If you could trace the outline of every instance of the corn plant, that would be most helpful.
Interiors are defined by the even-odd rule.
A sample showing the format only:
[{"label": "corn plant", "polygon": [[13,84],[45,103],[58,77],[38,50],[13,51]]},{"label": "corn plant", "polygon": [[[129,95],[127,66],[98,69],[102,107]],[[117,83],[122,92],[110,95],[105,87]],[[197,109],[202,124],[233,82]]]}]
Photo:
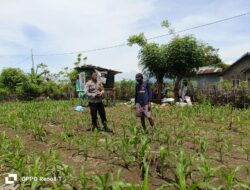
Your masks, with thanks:
[{"label": "corn plant", "polygon": [[221,169],[221,167],[217,167],[213,168],[211,165],[211,162],[207,159],[205,157],[202,153],[200,156],[201,164],[202,165],[198,166],[198,169],[201,174],[203,178],[203,182],[208,182],[213,178],[214,178],[216,173]]},{"label": "corn plant", "polygon": [[210,184],[206,182],[202,182],[198,181],[198,182],[192,180],[190,185],[187,181],[188,178],[191,177],[192,173],[194,170],[192,167],[193,160],[195,159],[195,156],[191,157],[187,157],[182,150],[176,155],[178,161],[176,164],[176,169],[174,174],[175,178],[175,181],[171,183],[168,183],[162,187],[174,187],[178,189],[185,190],[193,190],[199,188],[203,188],[212,187],[211,184]]},{"label": "corn plant", "polygon": [[142,190],[147,190],[151,189],[149,187],[149,166],[147,162],[146,161],[145,159],[143,162],[142,170],[145,170],[143,171],[142,171],[143,177],[142,175],[143,179]]},{"label": "corn plant", "polygon": [[246,155],[246,160],[249,161],[250,153],[250,146],[247,145],[242,148],[244,152]]},{"label": "corn plant", "polygon": [[80,173],[80,175],[77,180],[79,184],[81,189],[85,189],[86,190],[90,188],[87,187],[90,180],[90,178],[86,176],[84,168],[81,166]]},{"label": "corn plant", "polygon": [[[20,189],[61,189],[99,189],[120,190],[151,189],[149,181],[159,175],[161,183],[159,189],[181,189],[185,190],[198,189],[216,190],[229,189],[249,189],[248,185],[250,178],[250,172],[248,164],[250,151],[247,144],[250,133],[248,129],[250,125],[250,109],[234,109],[230,106],[212,106],[208,104],[201,105],[195,104],[191,107],[183,107],[171,106],[166,109],[162,109],[157,106],[152,109],[152,113],[157,114],[156,127],[149,129],[147,134],[137,126],[136,119],[132,113],[123,105],[107,109],[108,120],[114,124],[116,133],[112,135],[98,132],[85,132],[85,127],[89,127],[90,119],[89,114],[81,114],[69,111],[79,102],[73,101],[45,101],[43,102],[3,103],[0,107],[0,129],[7,132],[0,132],[0,173],[14,172],[21,176],[34,175],[44,177],[55,177],[57,182],[23,182],[19,180]],[[126,179],[120,179],[120,171],[115,178],[112,173],[99,175],[87,175],[89,166],[95,158],[102,159],[101,162],[108,162],[104,169],[109,171],[115,169],[120,165],[129,169],[138,170],[134,173],[139,173],[142,180],[132,184],[125,181],[128,176],[122,176]],[[45,143],[34,142],[34,146],[28,148],[28,141],[12,135],[20,133],[23,138],[33,135],[35,139]],[[41,145],[51,147],[56,144],[57,153],[51,148],[47,151],[38,150],[31,154],[33,147]],[[79,164],[84,162],[86,173],[82,167],[79,172],[69,164],[72,158]],[[238,173],[240,177],[228,168],[237,167],[237,164],[245,164],[245,171]],[[231,154],[237,153],[237,162],[232,162]],[[233,121],[232,128],[237,130],[228,131],[229,121]],[[103,168],[95,167],[93,171],[98,172]],[[217,187],[213,187],[219,183],[224,184]],[[220,163],[214,160],[217,156]],[[59,156],[63,154],[63,162]],[[87,160],[88,156],[94,159]],[[104,139],[105,143],[99,143]],[[223,173],[222,164],[225,168]],[[123,113],[117,111],[121,109]],[[46,131],[47,127],[50,132]]]},{"label": "corn plant", "polygon": [[92,137],[94,137],[92,142],[94,150],[96,150],[98,146],[100,134],[97,130],[94,130],[94,136]]},{"label": "corn plant", "polygon": [[71,156],[73,156],[80,155],[78,154],[83,153],[85,160],[86,161],[88,157],[89,153],[89,147],[88,143],[89,145],[89,140],[87,138],[83,137],[76,139],[75,141],[79,149],[78,149],[77,153],[76,153]]},{"label": "corn plant", "polygon": [[223,171],[222,170],[222,175],[225,179],[226,180],[226,184],[221,187],[224,187],[225,189],[232,190],[239,187],[245,189],[250,189],[250,186],[242,182],[238,179],[236,175],[240,171],[241,167],[242,166],[237,166],[235,169],[228,173],[229,172]]},{"label": "corn plant", "polygon": [[117,141],[111,137],[110,136],[106,136],[105,139],[105,150],[109,151],[108,152],[108,156],[110,156],[115,153],[116,153],[118,148],[117,149],[118,145],[117,147]]},{"label": "corn plant", "polygon": [[206,154],[208,147],[208,139],[205,137],[201,138],[199,140],[199,152],[198,150],[199,154]]},{"label": "corn plant", "polygon": [[47,133],[45,129],[43,129],[45,128],[39,125],[38,126],[33,128],[33,132],[35,139],[41,141],[45,141],[46,137],[47,137]]},{"label": "corn plant", "polygon": [[224,161],[223,159],[224,155],[228,155],[229,156],[231,155],[230,152],[232,148],[232,141],[229,140],[229,142],[227,139],[223,139],[222,141],[217,144],[217,150],[219,154],[219,160],[222,164]]},{"label": "corn plant", "polygon": [[159,162],[158,171],[160,172],[161,176],[161,178],[164,178],[164,171],[166,167],[166,157],[169,156],[169,153],[167,149],[163,147],[160,147],[159,158]]},{"label": "corn plant", "polygon": [[17,149],[16,151],[9,153],[5,156],[4,162],[6,162],[7,166],[9,165],[12,169],[14,171],[21,175],[25,173],[26,167],[26,160]]},{"label": "corn plant", "polygon": [[138,130],[137,127],[133,127],[132,129],[132,133],[129,139],[130,144],[132,145],[135,151],[135,157],[138,158],[138,147],[140,142],[140,138],[139,134],[140,135]]},{"label": "corn plant", "polygon": [[121,158],[123,162],[123,166],[127,169],[129,168],[129,166],[134,160],[133,156],[130,155],[130,142],[129,138],[125,137],[124,139],[123,137],[121,144],[118,144],[119,148],[118,151],[119,149],[119,155]]},{"label": "corn plant", "polygon": [[95,185],[95,189],[102,190],[107,190],[111,188],[110,180],[111,176],[111,174],[109,173],[104,174],[106,175],[102,175],[98,174],[93,176],[91,180],[94,181]]}]

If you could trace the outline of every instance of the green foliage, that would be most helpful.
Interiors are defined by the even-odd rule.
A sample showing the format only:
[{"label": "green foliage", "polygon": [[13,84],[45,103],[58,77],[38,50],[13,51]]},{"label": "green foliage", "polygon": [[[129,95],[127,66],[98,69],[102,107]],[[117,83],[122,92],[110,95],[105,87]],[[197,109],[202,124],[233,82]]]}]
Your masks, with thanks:
[{"label": "green foliage", "polygon": [[132,98],[134,98],[135,88],[135,81],[131,80],[127,80],[123,79],[124,80],[115,83],[116,94],[116,98],[120,100],[127,100],[127,101],[131,99]]},{"label": "green foliage", "polygon": [[141,48],[138,56],[140,60],[140,65],[142,68],[143,72],[151,76],[152,76],[156,77],[157,81],[159,84],[163,83],[163,78],[166,74],[167,70],[167,65],[163,58],[163,47],[156,43],[148,43],[143,33],[140,34],[131,36],[128,40],[129,44],[129,45],[138,44]]},{"label": "green foliage", "polygon": [[50,81],[46,82],[43,86],[43,91],[46,97],[48,97],[53,99],[57,99],[61,98],[61,95],[60,86],[53,81]]},{"label": "green foliage", "polygon": [[47,68],[47,65],[46,65],[42,63],[41,63],[39,64],[38,64],[36,68],[31,68],[31,72],[26,75],[28,75],[28,79],[29,83],[31,83],[35,84],[40,85],[44,82],[45,78],[49,72]]},{"label": "green foliage", "polygon": [[194,94],[194,98],[195,102],[201,103],[205,103],[207,100],[205,94],[203,94],[201,90],[196,90]]},{"label": "green foliage", "polygon": [[202,42],[198,41],[195,37],[188,35],[182,37],[175,34],[174,30],[170,28],[170,25],[168,21],[163,21],[161,26],[168,28],[169,34],[174,36],[168,44],[159,45],[159,44],[153,42],[149,43],[143,33],[141,33],[138,35],[133,35],[129,37],[128,41],[128,45],[132,46],[134,44],[138,44],[141,48],[138,55],[139,59],[139,63],[144,73],[157,79],[158,87],[158,98],[160,98],[160,93],[162,90],[163,77],[168,77],[175,80],[175,86],[174,91],[176,100],[178,97],[178,87],[179,83],[183,77],[188,77],[194,74],[195,69],[199,69],[199,67],[211,65],[221,67],[221,66],[225,67],[225,64],[220,59],[218,54],[218,50],[209,45]]},{"label": "green foliage", "polygon": [[162,27],[170,28],[168,27],[170,27],[170,23],[166,20],[164,20],[161,25],[162,25]]},{"label": "green foliage", "polygon": [[0,101],[7,100],[8,100],[8,98],[10,95],[10,91],[6,88],[5,87],[3,88],[0,87]]},{"label": "green foliage", "polygon": [[[69,110],[76,101],[57,101],[48,100],[41,102],[5,102],[0,107],[0,127],[4,132],[0,132],[0,173],[14,172],[21,176],[29,176],[56,177],[58,181],[50,182],[17,181],[21,189],[108,189],[113,190],[134,189],[155,189],[161,185],[159,189],[184,189],[188,190],[201,189],[249,189],[249,162],[246,158],[249,154],[248,140],[249,135],[250,109],[234,109],[230,106],[213,106],[209,104],[194,105],[190,107],[183,107],[171,106],[166,109],[161,109],[156,105],[152,108],[152,112],[157,114],[156,127],[149,128],[147,133],[141,130],[129,108],[119,105],[113,108],[107,109],[109,120],[115,123],[115,134],[109,134],[102,132],[86,132],[90,122],[89,114],[80,114]],[[234,121],[234,126],[242,125],[236,131],[228,130],[227,123],[229,119]],[[223,153],[223,164],[217,160],[219,153]],[[240,169],[233,170],[240,164],[244,165],[246,172]],[[122,169],[125,173],[120,178],[120,172],[114,177],[115,172]],[[124,179],[127,179],[136,184],[127,183]],[[65,165],[73,162],[73,167]],[[80,171],[80,165],[85,165],[85,170],[82,166]],[[13,136],[11,132],[20,136]],[[196,142],[195,148],[191,145]]]},{"label": "green foliage", "polygon": [[77,59],[75,63],[73,64],[77,67],[78,67],[82,64],[86,64],[85,63],[87,59],[87,57],[82,57],[82,54],[81,53],[77,55]]},{"label": "green foliage", "polygon": [[233,86],[232,82],[225,80],[224,80],[220,82],[220,85],[222,89],[226,91],[226,92],[231,90],[233,87]]},{"label": "green foliage", "polygon": [[16,92],[15,91],[17,87],[22,85],[26,80],[27,82],[27,78],[23,71],[19,69],[13,68],[5,68],[7,69],[3,69],[0,75],[0,88],[1,86],[6,88],[12,92]]},{"label": "green foliage", "polygon": [[245,92],[248,88],[248,82],[246,81],[240,81],[239,88],[243,91]]},{"label": "green foliage", "polygon": [[216,49],[211,46],[207,44],[204,44],[205,58],[204,62],[204,66],[212,66],[219,67],[225,69],[229,66],[227,65],[226,64],[222,62],[221,58],[220,58],[218,53],[219,49]]},{"label": "green foliage", "polygon": [[[7,68],[2,71],[0,75],[0,101],[5,100],[17,100],[15,99],[24,100],[32,100],[39,97],[43,99],[47,98],[56,99],[64,99],[72,97],[72,91],[76,90],[72,84],[71,80],[75,80],[75,75],[76,77],[75,71],[71,71],[67,68],[65,68],[57,74],[51,76],[45,64],[41,63],[36,68],[32,68],[30,73],[25,74],[22,70],[13,68]],[[50,80],[49,78],[53,79],[55,80]]]},{"label": "green foliage", "polygon": [[27,100],[31,100],[35,98],[40,96],[42,92],[42,88],[38,84],[27,82],[29,81],[27,81],[23,83],[22,86],[17,87],[17,88],[16,92],[19,98],[22,99]]},{"label": "green foliage", "polygon": [[170,43],[166,46],[165,47],[166,49],[164,57],[166,63],[167,61],[168,65],[168,69],[169,75],[170,76],[175,79],[177,78],[180,79],[185,76],[189,76],[193,74],[193,70],[198,68],[202,66],[205,58],[205,54],[203,46],[200,42],[198,42],[196,38],[192,36],[186,36],[182,37],[176,37],[170,41]]},{"label": "green foliage", "polygon": [[133,44],[137,44],[142,47],[146,45],[147,44],[147,40],[144,34],[145,33],[141,33],[138,35],[133,35],[129,37],[128,41],[128,45],[132,46]]},{"label": "green foliage", "polygon": [[194,75],[194,70],[199,68],[199,67],[203,66],[205,58],[205,53],[203,44],[196,39],[195,37],[186,35],[188,36],[181,37],[177,36],[172,39],[164,48],[164,59],[167,64],[167,68],[168,76],[175,80],[174,90],[175,98],[176,99],[178,99],[178,93],[179,83],[183,77],[187,77],[193,75]]}]

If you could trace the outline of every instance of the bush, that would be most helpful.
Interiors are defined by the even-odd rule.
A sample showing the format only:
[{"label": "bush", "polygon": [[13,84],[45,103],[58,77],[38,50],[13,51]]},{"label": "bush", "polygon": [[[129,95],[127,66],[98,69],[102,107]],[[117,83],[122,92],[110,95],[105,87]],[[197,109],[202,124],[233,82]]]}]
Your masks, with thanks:
[{"label": "bush", "polygon": [[31,100],[35,98],[40,96],[42,92],[42,88],[38,85],[33,83],[25,82],[22,86],[18,87],[17,88],[17,94],[20,99],[27,100]]},{"label": "bush", "polygon": [[6,88],[0,88],[0,101],[8,100],[8,98],[10,94],[9,90]]},{"label": "bush", "polygon": [[49,82],[44,83],[43,88],[43,93],[44,93],[46,97],[48,97],[52,99],[59,99],[63,96],[62,95],[59,85],[52,81],[47,81]]},{"label": "bush", "polygon": [[119,100],[131,100],[129,99],[134,98],[135,88],[135,81],[130,80],[126,80],[122,79],[124,80],[115,83],[116,93],[116,98]]},{"label": "bush", "polygon": [[70,83],[68,83],[60,85],[60,88],[61,98],[65,99],[69,99],[73,97],[75,91],[75,87]]},{"label": "bush", "polygon": [[233,89],[233,85],[232,82],[225,80],[224,80],[220,82],[219,86],[224,90],[227,92]]},{"label": "bush", "polygon": [[194,101],[199,103],[203,103],[207,102],[207,97],[203,94],[201,90],[196,90],[194,93]]},{"label": "bush", "polygon": [[15,92],[17,87],[21,85],[26,81],[27,81],[27,78],[23,71],[19,69],[15,68],[6,68],[5,70],[4,68],[0,75],[0,80],[1,86],[3,86],[11,91]]}]

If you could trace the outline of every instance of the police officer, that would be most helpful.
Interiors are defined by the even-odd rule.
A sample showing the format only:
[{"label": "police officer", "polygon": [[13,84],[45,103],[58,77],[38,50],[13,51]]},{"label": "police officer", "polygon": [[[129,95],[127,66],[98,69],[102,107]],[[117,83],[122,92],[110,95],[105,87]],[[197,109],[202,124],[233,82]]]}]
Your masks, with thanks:
[{"label": "police officer", "polygon": [[147,82],[143,81],[143,76],[141,73],[137,73],[135,78],[137,82],[135,92],[135,100],[136,112],[136,116],[141,118],[141,123],[144,130],[146,129],[145,118],[146,117],[149,121],[150,125],[153,126],[154,124],[154,120],[151,115],[150,111],[151,105],[152,96],[152,92]]},{"label": "police officer", "polygon": [[103,126],[103,131],[109,132],[113,132],[112,131],[107,125],[106,113],[105,110],[102,100],[104,97],[104,89],[102,83],[99,81],[97,81],[97,73],[95,72],[93,72],[91,76],[91,80],[89,80],[86,84],[86,94],[88,98],[92,122],[92,131],[96,130],[94,129],[100,130],[100,129],[97,124],[97,112],[99,113]]}]

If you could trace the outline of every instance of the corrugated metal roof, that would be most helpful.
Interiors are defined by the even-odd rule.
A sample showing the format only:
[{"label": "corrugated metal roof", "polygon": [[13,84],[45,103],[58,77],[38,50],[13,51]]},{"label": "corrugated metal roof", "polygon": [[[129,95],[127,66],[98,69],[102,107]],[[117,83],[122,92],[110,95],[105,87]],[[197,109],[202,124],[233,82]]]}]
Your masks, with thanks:
[{"label": "corrugated metal roof", "polygon": [[218,72],[218,74],[222,72],[223,69],[222,68],[208,67],[202,67],[200,68],[196,71],[195,71],[197,75],[210,74],[217,74]]},{"label": "corrugated metal roof", "polygon": [[95,69],[99,71],[107,71],[112,72],[116,74],[122,73],[123,72],[113,70],[111,69],[104,68],[102,67],[91,65],[83,65],[79,67],[76,67],[76,69],[82,69],[80,70],[89,69]]}]

